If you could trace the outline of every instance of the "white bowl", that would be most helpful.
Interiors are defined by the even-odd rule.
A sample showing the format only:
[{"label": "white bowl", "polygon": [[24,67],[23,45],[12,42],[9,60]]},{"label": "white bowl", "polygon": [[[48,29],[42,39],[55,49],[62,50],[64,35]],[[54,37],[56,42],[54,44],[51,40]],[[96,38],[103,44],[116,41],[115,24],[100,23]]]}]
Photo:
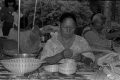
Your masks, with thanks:
[{"label": "white bowl", "polygon": [[41,61],[39,59],[29,58],[16,58],[14,59],[6,60],[2,60],[1,62],[5,68],[13,73],[21,74],[25,74],[26,73],[31,72],[37,69],[41,66]]},{"label": "white bowl", "polygon": [[59,69],[67,70],[76,69],[76,65],[66,64],[60,64],[59,67]]},{"label": "white bowl", "polygon": [[59,72],[63,74],[70,75],[76,73],[76,69],[71,70],[73,69],[69,70],[65,70],[59,69]]},{"label": "white bowl", "polygon": [[73,59],[65,59],[65,62],[68,63],[75,63],[75,60]]},{"label": "white bowl", "polygon": [[63,74],[69,75],[75,73],[77,69],[76,65],[66,64],[60,64],[59,67],[59,72]]},{"label": "white bowl", "polygon": [[58,65],[47,65],[49,66],[45,66],[44,69],[48,72],[58,72]]}]

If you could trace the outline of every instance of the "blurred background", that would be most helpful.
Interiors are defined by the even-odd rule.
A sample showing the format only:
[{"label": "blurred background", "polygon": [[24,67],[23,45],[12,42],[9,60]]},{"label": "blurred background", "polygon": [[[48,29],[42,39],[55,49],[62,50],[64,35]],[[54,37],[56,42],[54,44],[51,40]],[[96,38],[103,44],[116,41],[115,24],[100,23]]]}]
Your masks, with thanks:
[{"label": "blurred background", "polygon": [[[107,19],[107,24],[110,21],[114,21],[118,23],[120,23],[120,1],[116,1],[116,0],[113,1],[109,0],[111,1],[107,0],[106,1],[98,0],[94,1],[92,0],[38,0],[37,5],[37,10],[36,15],[35,24],[39,26],[40,28],[46,26],[46,25],[50,25],[57,26],[57,23],[60,16],[62,12],[71,11],[69,12],[74,12],[76,14],[77,18],[77,26],[81,28],[78,30],[82,30],[82,28],[90,23],[90,16],[91,18],[92,14],[99,13],[104,13],[102,14],[106,15]],[[35,7],[35,0],[21,0],[21,7],[24,13],[28,18],[29,22],[29,26],[30,24],[32,25],[34,13]],[[1,8],[4,4],[4,0],[0,0],[0,6]],[[107,28],[109,27],[111,26],[107,26]],[[17,0],[16,0],[17,2],[19,1]],[[109,23],[108,25],[110,25]]]}]

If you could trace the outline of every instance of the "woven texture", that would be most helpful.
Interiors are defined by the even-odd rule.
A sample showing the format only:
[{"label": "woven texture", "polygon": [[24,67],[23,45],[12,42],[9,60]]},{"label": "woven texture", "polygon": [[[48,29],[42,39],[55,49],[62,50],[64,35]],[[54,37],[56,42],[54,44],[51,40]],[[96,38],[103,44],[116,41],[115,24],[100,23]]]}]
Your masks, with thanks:
[{"label": "woven texture", "polygon": [[17,59],[3,60],[1,62],[6,69],[14,73],[20,74],[24,74],[30,72],[31,72],[37,69],[41,66],[40,60],[39,59],[29,58],[15,58]]}]

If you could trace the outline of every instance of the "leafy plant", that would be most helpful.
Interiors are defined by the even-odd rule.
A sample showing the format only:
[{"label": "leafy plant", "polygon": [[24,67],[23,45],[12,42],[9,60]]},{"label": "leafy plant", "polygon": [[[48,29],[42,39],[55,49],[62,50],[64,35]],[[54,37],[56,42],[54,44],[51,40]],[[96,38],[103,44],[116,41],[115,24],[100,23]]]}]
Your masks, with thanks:
[{"label": "leafy plant", "polygon": [[[41,26],[50,25],[55,25],[58,21],[60,17],[60,15],[64,12],[74,12],[76,14],[77,18],[77,23],[79,27],[83,25],[88,24],[90,21],[90,17],[92,14],[92,12],[89,7],[89,3],[87,1],[83,1],[79,2],[76,0],[73,1],[69,0],[38,0],[37,5],[37,10],[36,15],[35,24],[39,25],[41,28]],[[22,4],[21,6],[24,10],[25,14],[29,19],[29,23],[32,23],[33,21],[34,12],[35,8],[35,1],[37,0],[22,0]]]}]

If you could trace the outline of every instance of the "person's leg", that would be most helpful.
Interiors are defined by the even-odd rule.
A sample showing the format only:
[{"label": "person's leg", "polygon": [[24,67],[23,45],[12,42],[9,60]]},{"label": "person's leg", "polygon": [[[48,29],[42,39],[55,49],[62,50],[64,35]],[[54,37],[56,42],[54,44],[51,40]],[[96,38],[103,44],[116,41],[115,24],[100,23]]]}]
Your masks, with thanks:
[{"label": "person's leg", "polygon": [[10,30],[13,26],[13,24],[8,22],[4,22],[3,25],[2,32],[3,30],[3,36],[8,36]]}]

